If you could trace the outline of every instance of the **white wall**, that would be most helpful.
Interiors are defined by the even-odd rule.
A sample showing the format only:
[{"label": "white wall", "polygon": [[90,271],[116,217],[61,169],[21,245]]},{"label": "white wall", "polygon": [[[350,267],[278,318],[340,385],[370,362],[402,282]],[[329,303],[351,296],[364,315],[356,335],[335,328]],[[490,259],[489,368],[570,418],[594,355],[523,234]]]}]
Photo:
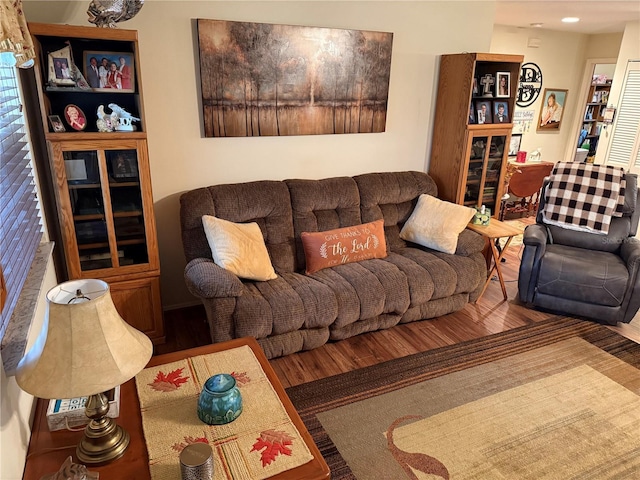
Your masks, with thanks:
[{"label": "white wall", "polygon": [[[32,412],[34,397],[19,388],[14,377],[7,377],[2,364],[0,367],[0,480],[18,480],[22,478],[25,458],[30,437],[30,420]],[[43,294],[36,310],[30,332],[27,347],[29,349],[37,337],[43,322],[46,306],[46,302]],[[52,260],[50,260],[41,291],[45,292],[57,284]]]},{"label": "white wall", "polygon": [[[368,172],[412,169],[426,171],[432,125],[438,56],[445,53],[489,50],[493,26],[494,2],[473,1],[439,2],[410,1],[406,2],[312,2],[308,1],[262,2],[159,1],[147,1],[135,18],[120,27],[139,30],[143,86],[161,263],[163,304],[168,308],[194,303],[194,299],[186,290],[183,279],[184,260],[179,225],[179,195],[187,190],[206,185],[262,179],[319,178]],[[197,69],[197,43],[194,39],[193,21],[200,18],[384,31],[394,33],[387,126],[386,133],[252,138],[202,138],[201,129]],[[57,2],[25,1],[24,8],[28,21],[88,25],[86,12],[87,2]]]},{"label": "white wall", "polygon": [[[538,148],[542,149],[542,160],[556,162],[564,160],[567,142],[575,136],[572,128],[575,112],[584,107],[578,104],[578,94],[584,66],[584,62],[588,41],[588,35],[527,28],[520,28],[496,25],[491,44],[491,53],[515,53],[524,55],[524,63],[533,62],[540,67],[543,77],[542,89],[538,98],[531,106],[523,108],[526,110],[534,109],[534,121],[529,132],[523,133],[521,149],[529,153]],[[542,107],[544,88],[568,89],[561,126],[558,131],[544,131],[536,132],[536,123]],[[529,37],[540,38],[540,46],[536,48],[527,47]],[[520,107],[516,107],[516,111],[524,109]]]}]

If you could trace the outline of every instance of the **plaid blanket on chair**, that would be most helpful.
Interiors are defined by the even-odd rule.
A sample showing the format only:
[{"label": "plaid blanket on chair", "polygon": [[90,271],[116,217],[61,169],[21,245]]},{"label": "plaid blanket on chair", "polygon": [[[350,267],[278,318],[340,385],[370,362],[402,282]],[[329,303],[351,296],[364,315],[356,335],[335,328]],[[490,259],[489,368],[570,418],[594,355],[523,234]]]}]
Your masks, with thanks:
[{"label": "plaid blanket on chair", "polygon": [[546,223],[560,226],[565,228],[593,233],[604,234],[608,233],[611,217],[621,217],[625,196],[625,177],[624,170],[617,167],[570,162],[556,164],[549,178],[549,184],[545,193],[545,204],[541,213]]}]

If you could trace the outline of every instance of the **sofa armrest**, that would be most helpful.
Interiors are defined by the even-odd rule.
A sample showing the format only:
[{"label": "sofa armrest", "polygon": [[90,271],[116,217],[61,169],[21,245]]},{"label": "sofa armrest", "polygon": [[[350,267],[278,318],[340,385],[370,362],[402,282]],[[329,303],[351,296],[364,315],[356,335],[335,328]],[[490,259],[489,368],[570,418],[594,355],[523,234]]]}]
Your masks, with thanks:
[{"label": "sofa armrest", "polygon": [[481,235],[466,228],[459,234],[455,255],[469,256],[475,253],[482,252],[485,246],[485,239]]},{"label": "sofa armrest", "polygon": [[541,260],[546,250],[546,246],[548,238],[547,230],[543,225],[533,224],[527,227],[523,235],[523,239],[524,249],[522,255],[519,271],[518,282],[518,293],[521,301],[527,303],[532,303],[535,293]]},{"label": "sofa armrest", "polygon": [[196,258],[187,264],[184,273],[186,285],[191,293],[196,296],[202,298],[227,297],[236,297],[242,294],[243,285],[239,278],[234,274],[215,264],[211,259],[201,258]]},{"label": "sofa armrest", "polygon": [[624,262],[626,263],[629,270],[632,271],[632,269],[640,267],[640,239],[633,237],[629,237],[623,241],[621,249],[620,254]]},{"label": "sofa armrest", "polygon": [[532,224],[527,227],[524,232],[523,237],[523,244],[528,245],[535,246],[543,249],[543,254],[548,238],[548,234],[546,229],[544,226],[537,224]]},{"label": "sofa armrest", "polygon": [[628,289],[625,295],[627,302],[624,309],[624,313],[620,321],[627,323],[631,321],[640,307],[640,239],[633,237],[629,237],[623,241],[621,248],[620,255],[622,259],[626,264],[629,274],[629,280]]}]

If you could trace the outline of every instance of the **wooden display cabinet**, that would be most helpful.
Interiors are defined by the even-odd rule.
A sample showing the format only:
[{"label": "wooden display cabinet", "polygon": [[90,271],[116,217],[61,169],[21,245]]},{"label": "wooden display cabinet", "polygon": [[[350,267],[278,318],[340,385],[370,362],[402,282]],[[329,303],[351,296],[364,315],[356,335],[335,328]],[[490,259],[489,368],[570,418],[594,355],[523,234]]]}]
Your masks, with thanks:
[{"label": "wooden display cabinet", "polygon": [[[113,301],[122,317],[130,324],[147,334],[155,344],[165,341],[159,282],[160,270],[140,77],[141,73],[138,52],[137,31],[61,25],[29,24],[39,58],[35,68],[45,140],[48,146],[57,211],[61,226],[61,240],[69,279],[94,278],[104,280],[110,285]],[[124,54],[131,64],[133,82],[121,91],[104,88],[53,85],[49,80],[49,52],[58,51],[69,44],[72,60],[81,71],[85,72],[84,60],[102,51],[111,59]],[[110,104],[116,104],[140,120],[133,123],[137,128],[133,131],[119,130],[108,132],[98,132],[96,112],[101,104],[110,114]],[[80,131],[74,130],[63,114],[67,105],[75,105],[81,109],[86,119],[86,127]],[[48,119],[51,114],[66,120],[66,131],[55,131]]]},{"label": "wooden display cabinet", "polygon": [[[483,204],[490,209],[494,218],[499,215],[500,203],[504,190],[504,182],[518,82],[523,56],[479,53],[462,53],[441,56],[429,173],[437,184],[439,197],[448,201],[480,208]],[[492,115],[500,104],[504,105],[507,115],[507,122],[477,124],[476,102],[490,102]],[[508,96],[496,97],[498,78],[499,73],[508,73],[510,78]],[[490,74],[494,79],[491,97],[483,96],[481,79]]]}]

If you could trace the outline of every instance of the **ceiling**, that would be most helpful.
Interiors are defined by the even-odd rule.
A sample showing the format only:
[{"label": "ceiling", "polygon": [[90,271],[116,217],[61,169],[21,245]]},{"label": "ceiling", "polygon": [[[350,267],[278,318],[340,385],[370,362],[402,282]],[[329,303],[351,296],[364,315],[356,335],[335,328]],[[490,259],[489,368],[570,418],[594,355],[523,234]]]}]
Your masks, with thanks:
[{"label": "ceiling", "polygon": [[[626,22],[640,21],[640,0],[609,1],[605,0],[566,0],[562,1],[542,0],[497,0],[496,9],[495,24],[530,28],[532,23],[542,23],[542,29],[588,34],[623,32]],[[566,24],[561,22],[561,18],[568,16],[581,18],[578,23]]]}]

